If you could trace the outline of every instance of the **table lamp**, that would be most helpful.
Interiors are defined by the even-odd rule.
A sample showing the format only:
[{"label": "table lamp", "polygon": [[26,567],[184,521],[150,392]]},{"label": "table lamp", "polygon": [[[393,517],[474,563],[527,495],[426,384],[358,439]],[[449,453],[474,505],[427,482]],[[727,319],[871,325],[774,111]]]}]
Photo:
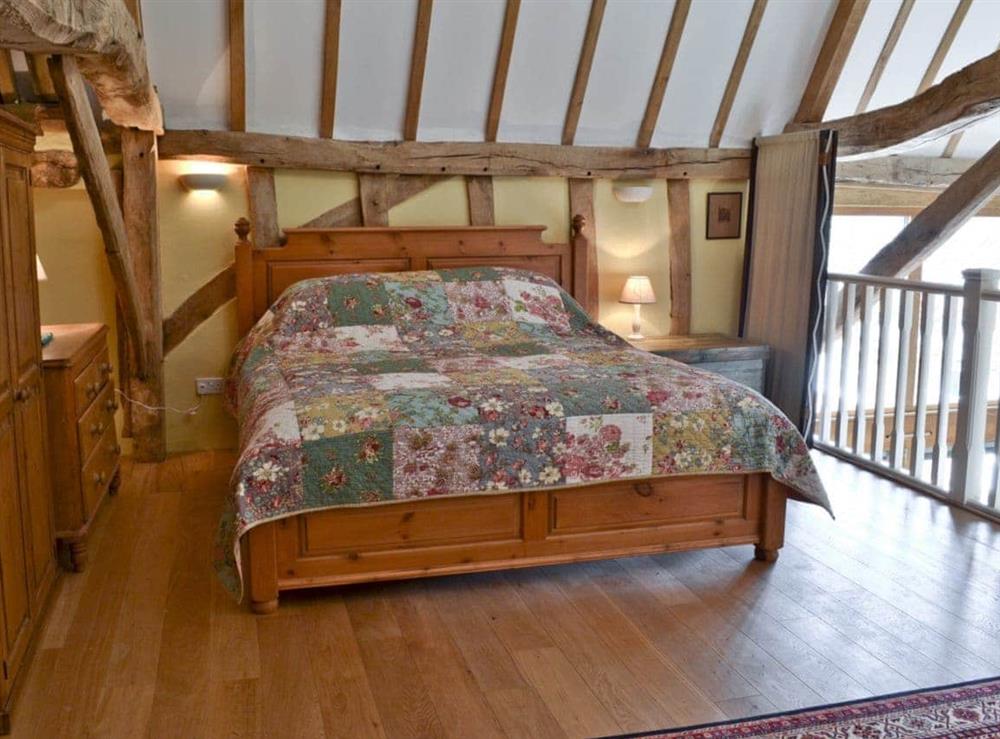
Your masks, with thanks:
[{"label": "table lamp", "polygon": [[[39,283],[47,281],[47,275],[40,259],[36,253],[36,275]],[[42,346],[47,346],[52,341],[53,337],[52,332],[43,332],[41,335],[41,342]]]},{"label": "table lamp", "polygon": [[621,294],[619,302],[634,305],[634,312],[632,326],[632,332],[627,338],[632,339],[640,339],[644,338],[641,332],[641,319],[640,312],[642,304],[650,304],[655,303],[656,299],[649,277],[644,275],[634,275],[628,277]]}]

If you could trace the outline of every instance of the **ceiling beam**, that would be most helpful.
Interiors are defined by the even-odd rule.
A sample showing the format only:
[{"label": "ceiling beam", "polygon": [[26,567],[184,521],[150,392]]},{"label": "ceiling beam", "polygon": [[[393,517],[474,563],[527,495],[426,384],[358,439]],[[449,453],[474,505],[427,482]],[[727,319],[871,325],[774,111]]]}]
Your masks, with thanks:
[{"label": "ceiling beam", "polygon": [[489,142],[496,142],[500,117],[502,109],[513,44],[515,35],[520,6],[520,0],[507,0],[503,26],[498,51],[486,123],[485,140]]},{"label": "ceiling beam", "polygon": [[893,156],[850,161],[838,162],[836,174],[837,183],[872,186],[917,188],[922,189],[941,189],[950,185],[972,165],[975,160],[963,159],[945,159],[938,157]]},{"label": "ceiling beam", "polygon": [[710,134],[709,146],[713,148],[718,147],[725,129],[753,44],[767,5],[767,0],[754,0],[741,42]]},{"label": "ceiling beam", "polygon": [[1000,190],[1000,143],[997,143],[980,159],[959,177],[922,211],[913,218],[892,241],[880,250],[860,271],[864,274],[882,276],[899,276],[908,274],[946,241]]},{"label": "ceiling beam", "polygon": [[77,157],[72,151],[58,150],[42,150],[33,152],[30,173],[32,186],[43,188],[67,188],[72,187],[80,181],[80,175]]},{"label": "ceiling beam", "polygon": [[234,131],[246,131],[246,79],[245,56],[245,23],[244,0],[228,0],[229,67],[229,128]]},{"label": "ceiling beam", "polygon": [[12,61],[11,53],[9,49],[0,49],[0,96],[4,104],[12,104],[18,102],[19,97],[18,94],[15,74]]},{"label": "ceiling beam", "polygon": [[573,85],[567,109],[561,141],[563,145],[572,145],[574,142],[579,119],[584,99],[605,9],[607,0],[592,0],[590,12]]},{"label": "ceiling beam", "polygon": [[820,120],[824,115],[867,10],[870,0],[839,0],[837,7],[814,65],[794,120],[800,122]]},{"label": "ceiling beam", "polygon": [[798,124],[793,123],[786,126],[786,132],[824,128],[835,129],[838,133],[839,158],[885,155],[910,149],[951,134],[971,125],[1000,110],[1000,50],[957,71],[918,95],[900,103],[857,115],[818,123]]},{"label": "ceiling beam", "polygon": [[960,0],[946,28],[917,88],[917,95],[928,89],[934,82],[958,32],[972,4],[972,0]]},{"label": "ceiling beam", "polygon": [[679,179],[709,177],[725,179],[747,179],[749,171],[749,149],[701,149],[695,148],[651,149],[472,142],[357,142],[267,134],[201,130],[169,130],[159,140],[159,159],[177,158],[212,159],[254,166],[397,174],[562,176],[567,177],[642,177]]},{"label": "ceiling beam", "polygon": [[691,5],[691,0],[677,0],[673,9],[670,23],[652,85],[644,114],[637,137],[636,146],[644,148],[649,146],[662,108],[662,103],[667,85],[670,77]]},{"label": "ceiling beam", "polygon": [[860,114],[866,111],[869,105],[909,17],[916,0],[902,0],[892,25],[866,84],[854,113]]},{"label": "ceiling beam", "polygon": [[403,134],[404,140],[415,140],[417,136],[425,66],[433,6],[433,0],[419,0],[417,12],[411,62],[407,102],[405,112]]},{"label": "ceiling beam", "polygon": [[323,68],[319,135],[324,138],[332,138],[334,126],[338,75],[341,7],[341,0],[326,0],[323,55]]},{"label": "ceiling beam", "polygon": [[156,92],[151,83],[146,61],[146,50],[141,33],[122,0],[88,0],[84,3],[61,0],[4,0],[0,5],[0,46],[19,49],[31,54],[77,55],[79,70],[92,86],[106,115],[118,125],[161,132],[163,127],[162,111]]},{"label": "ceiling beam", "polygon": [[964,129],[963,131],[959,131],[951,135],[941,156],[947,158],[953,157],[958,146],[964,134]]}]

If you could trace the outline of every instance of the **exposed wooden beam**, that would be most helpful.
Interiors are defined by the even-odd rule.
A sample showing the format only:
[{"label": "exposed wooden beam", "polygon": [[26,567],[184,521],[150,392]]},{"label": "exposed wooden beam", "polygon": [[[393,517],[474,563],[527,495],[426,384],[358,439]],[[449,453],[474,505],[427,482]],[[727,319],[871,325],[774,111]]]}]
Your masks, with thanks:
[{"label": "exposed wooden beam", "polygon": [[283,237],[278,224],[276,195],[273,170],[269,168],[249,166],[246,171],[249,212],[256,247],[261,248],[276,246],[283,242]]},{"label": "exposed wooden beam", "polygon": [[388,215],[390,207],[389,200],[390,185],[388,175],[361,173],[358,176],[363,226],[388,226]]},{"label": "exposed wooden beam", "polygon": [[[360,197],[356,197],[325,212],[303,224],[300,228],[329,228],[338,227],[361,226],[363,219]],[[442,177],[426,175],[390,177],[389,188],[389,205],[390,209],[425,190],[443,179]]]},{"label": "exposed wooden beam", "polygon": [[486,142],[495,142],[504,98],[507,78],[520,7],[520,0],[507,0],[503,26],[498,51],[486,123],[485,138]]},{"label": "exposed wooden beam", "polygon": [[164,354],[168,354],[180,344],[198,326],[212,315],[227,302],[236,297],[236,276],[235,265],[230,265],[192,293],[163,323],[162,336]]},{"label": "exposed wooden beam", "polygon": [[72,151],[58,150],[33,151],[31,169],[31,183],[33,187],[48,188],[70,188],[80,181],[80,174],[76,156]]},{"label": "exposed wooden beam", "polygon": [[433,0],[419,0],[418,4],[410,71],[408,94],[404,118],[403,139],[408,140],[415,140],[418,133],[420,109],[428,43],[433,7]]},{"label": "exposed wooden beam", "polygon": [[229,128],[234,131],[246,131],[246,85],[245,52],[245,17],[244,0],[228,0],[229,67]]},{"label": "exposed wooden beam", "polygon": [[16,83],[16,79],[11,56],[10,49],[0,49],[0,97],[4,104],[10,104],[18,102],[19,98]]},{"label": "exposed wooden beam", "polygon": [[141,33],[143,28],[142,21],[141,0],[124,0],[126,6]]},{"label": "exposed wooden beam", "polygon": [[928,89],[934,82],[958,32],[972,4],[972,0],[960,0],[946,28],[917,88],[917,95]]},{"label": "exposed wooden beam", "polygon": [[749,151],[745,149],[651,149],[470,142],[356,142],[266,134],[200,130],[194,131],[172,130],[160,138],[160,158],[204,158],[255,166],[396,174],[561,176],[568,177],[636,177],[681,179],[705,177],[727,179],[747,179],[749,171]]},{"label": "exposed wooden beam", "polygon": [[143,352],[148,359],[146,370],[141,377],[131,376],[127,387],[128,396],[139,403],[130,403],[131,427],[133,442],[133,456],[139,461],[162,461],[166,454],[164,411],[148,409],[162,407],[164,402],[161,279],[157,200],[157,158],[156,137],[152,132],[124,128],[122,132],[122,208],[129,247],[131,252],[138,295],[143,307],[143,331],[139,338],[145,345]]},{"label": "exposed wooden beam", "polygon": [[662,102],[671,73],[691,5],[691,0],[676,0],[672,13],[670,24],[666,35],[644,114],[637,137],[636,146],[644,148],[649,146],[662,108]]},{"label": "exposed wooden beam", "polygon": [[61,54],[76,55],[79,70],[91,84],[106,115],[119,125],[161,132],[163,124],[160,104],[150,80],[146,62],[146,51],[142,36],[124,3],[120,0],[88,0],[84,2],[68,2],[64,0],[4,0],[0,5],[0,46],[19,49],[31,54]]},{"label": "exposed wooden beam", "polygon": [[719,146],[751,51],[762,19],[767,5],[767,0],[754,0],[741,42],[711,131],[708,145],[713,148]]},{"label": "exposed wooden beam", "polygon": [[1000,189],[1000,143],[997,143],[980,159],[946,189],[924,210],[914,217],[893,240],[879,251],[861,270],[864,274],[884,276],[898,276],[908,274],[944,243]]},{"label": "exposed wooden beam", "polygon": [[688,180],[667,180],[667,196],[670,233],[669,253],[670,297],[670,333],[683,335],[690,333],[691,308],[691,230],[690,207],[690,184]]},{"label": "exposed wooden beam", "polygon": [[838,131],[838,150],[840,157],[885,155],[913,148],[956,132],[1000,110],[1000,52],[995,52],[953,73],[921,94],[900,103],[857,115],[819,123],[787,125],[786,131],[809,130],[828,128]]},{"label": "exposed wooden beam", "polygon": [[136,277],[125,224],[112,177],[86,93],[83,80],[75,58],[57,56],[50,60],[50,68],[57,92],[64,108],[67,126],[103,239],[108,262],[115,287],[121,301],[126,325],[134,346],[137,373],[144,377],[149,369],[148,336],[150,322]]},{"label": "exposed wooden beam", "polygon": [[469,214],[469,223],[474,226],[481,225],[494,225],[495,219],[493,184],[492,177],[486,176],[470,176],[465,178],[467,191]]},{"label": "exposed wooden beam", "polygon": [[856,115],[866,111],[884,72],[912,10],[915,0],[902,0],[901,4],[878,57],[877,58],[855,110]]},{"label": "exposed wooden beam", "polygon": [[34,93],[37,98],[46,103],[56,102],[57,98],[48,66],[48,57],[44,54],[27,54],[25,58],[27,63]]},{"label": "exposed wooden beam", "polygon": [[332,138],[334,126],[338,75],[341,7],[341,0],[326,0],[323,54],[323,68],[320,123],[319,135],[324,138]]},{"label": "exposed wooden beam", "polygon": [[[940,195],[940,190],[893,187],[881,185],[859,185],[851,183],[837,184],[834,205],[834,213],[840,215],[902,215],[915,216],[933,202]],[[1000,197],[994,196],[977,212],[976,217],[1000,217]]]},{"label": "exposed wooden beam", "polygon": [[958,131],[950,136],[942,155],[942,157],[949,158],[953,157],[964,134],[964,131]]},{"label": "exposed wooden beam", "polygon": [[606,0],[592,0],[590,12],[573,85],[567,109],[562,136],[562,144],[571,146],[574,142],[580,114],[585,96],[591,68],[606,5]]},{"label": "exposed wooden beam", "polygon": [[802,96],[794,121],[820,121],[824,115],[867,10],[870,0],[839,0],[808,82]]},{"label": "exposed wooden beam", "polygon": [[837,182],[847,184],[930,189],[941,189],[948,186],[966,171],[976,160],[967,159],[943,159],[938,157],[893,156],[841,162],[837,164]]},{"label": "exposed wooden beam", "polygon": [[587,313],[596,320],[599,314],[599,284],[597,268],[597,253],[596,222],[594,214],[594,184],[592,179],[569,178],[568,183],[572,241],[575,267],[573,293]]}]

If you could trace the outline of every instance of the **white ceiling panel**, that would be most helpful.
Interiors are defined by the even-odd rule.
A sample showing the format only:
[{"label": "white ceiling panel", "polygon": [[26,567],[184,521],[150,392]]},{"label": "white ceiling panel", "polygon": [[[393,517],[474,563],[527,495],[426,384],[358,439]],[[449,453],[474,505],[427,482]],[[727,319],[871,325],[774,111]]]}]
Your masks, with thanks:
[{"label": "white ceiling panel", "polygon": [[590,0],[524,0],[521,5],[498,133],[498,140],[536,143],[559,143],[590,9]]},{"label": "white ceiling panel", "polygon": [[417,6],[417,0],[344,0],[342,5],[338,86],[334,133],[335,138],[350,140],[401,140],[408,84]]},{"label": "white ceiling panel", "polygon": [[691,7],[665,94],[656,129],[651,144],[656,147],[679,146],[706,146],[745,27],[752,5],[752,0],[730,0],[726,2],[694,2]]},{"label": "white ceiling panel", "polygon": [[313,137],[318,136],[322,77],[323,43],[325,8],[324,0],[251,0],[245,6],[247,101],[247,130]]},{"label": "white ceiling panel", "polygon": [[438,0],[434,3],[430,31],[419,122],[418,139],[433,141],[482,141],[504,16],[505,0]]},{"label": "white ceiling panel", "polygon": [[971,5],[963,23],[955,37],[953,44],[945,58],[941,69],[935,81],[938,82],[946,76],[973,62],[996,51],[1000,42],[1000,3],[996,0],[975,0]]},{"label": "white ceiling panel", "polygon": [[[721,141],[721,146],[744,146],[755,136],[780,133],[796,112],[836,5],[836,0],[784,0],[769,5],[764,15]],[[794,37],[795,43],[787,43]]]},{"label": "white ceiling panel", "polygon": [[902,0],[876,0],[870,3],[854,43],[848,56],[826,112],[825,119],[833,119],[853,115],[856,109],[900,7]]},{"label": "white ceiling panel", "polygon": [[150,72],[164,108],[167,128],[192,128],[223,129],[228,127],[229,60],[228,51],[227,3],[223,0],[143,0],[142,9]]},{"label": "white ceiling panel", "polygon": [[636,139],[671,18],[674,0],[620,0],[607,4],[579,122],[575,143],[583,145],[633,146]]},{"label": "white ceiling panel", "polygon": [[915,4],[893,54],[890,59],[869,106],[870,110],[897,103],[914,95],[957,5],[958,0],[919,0]]}]

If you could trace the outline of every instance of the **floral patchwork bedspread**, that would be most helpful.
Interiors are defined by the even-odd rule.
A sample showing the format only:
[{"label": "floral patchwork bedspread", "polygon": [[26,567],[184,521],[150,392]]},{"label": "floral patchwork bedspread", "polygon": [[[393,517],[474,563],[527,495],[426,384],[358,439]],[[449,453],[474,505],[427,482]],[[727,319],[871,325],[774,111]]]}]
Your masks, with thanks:
[{"label": "floral patchwork bedspread", "polygon": [[357,274],[302,281],[287,290],[236,349],[228,389],[229,400],[240,421],[240,457],[233,477],[233,493],[220,528],[220,575],[233,590],[239,592],[238,539],[256,524],[316,509],[378,504],[426,497],[561,487],[632,477],[766,471],[808,500],[830,508],[802,437],[780,411],[756,393],[724,378],[637,350],[588,318],[579,305],[549,278],[530,272],[497,267],[417,272]]}]

